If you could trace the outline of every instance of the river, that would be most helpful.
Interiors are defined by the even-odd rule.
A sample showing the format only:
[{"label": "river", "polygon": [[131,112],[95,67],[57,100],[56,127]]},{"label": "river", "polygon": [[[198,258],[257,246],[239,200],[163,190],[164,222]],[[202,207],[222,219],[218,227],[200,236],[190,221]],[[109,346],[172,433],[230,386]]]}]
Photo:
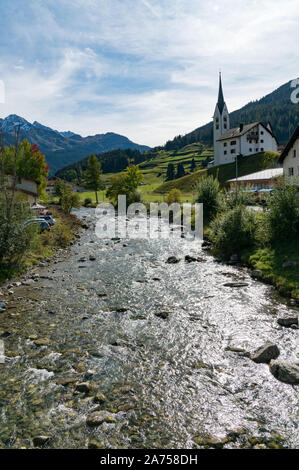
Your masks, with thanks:
[{"label": "river", "polygon": [[[272,288],[252,279],[246,270],[224,265],[199,249],[199,245],[178,237],[173,240],[144,240],[106,241],[97,239],[93,227],[93,211],[83,209],[78,212],[91,226],[74,246],[61,252],[44,267],[36,269],[29,276],[35,280],[13,288],[13,294],[4,297],[8,302],[8,308],[0,317],[0,331],[5,347],[5,363],[0,365],[0,448],[31,448],[33,436],[49,436],[48,448],[87,448],[92,439],[102,448],[195,448],[212,441],[217,445],[232,448],[260,446],[299,448],[298,417],[298,387],[279,382],[271,374],[267,365],[253,363],[247,354],[270,340],[279,346],[282,360],[298,361],[298,330],[281,328],[277,323],[278,314],[294,313],[294,309],[275,296]],[[105,411],[112,418],[94,429],[86,425],[86,417],[98,409]],[[61,379],[75,379],[78,383],[87,382],[92,389],[87,393],[77,392],[72,383],[61,385]],[[166,264],[167,257],[179,254],[183,261],[174,265]],[[241,288],[224,287],[227,282],[241,281],[248,285]],[[184,255],[200,256],[201,262],[184,263]],[[105,397],[101,403],[95,403],[93,396],[100,391]],[[161,318],[161,312],[168,312],[168,318]]]}]

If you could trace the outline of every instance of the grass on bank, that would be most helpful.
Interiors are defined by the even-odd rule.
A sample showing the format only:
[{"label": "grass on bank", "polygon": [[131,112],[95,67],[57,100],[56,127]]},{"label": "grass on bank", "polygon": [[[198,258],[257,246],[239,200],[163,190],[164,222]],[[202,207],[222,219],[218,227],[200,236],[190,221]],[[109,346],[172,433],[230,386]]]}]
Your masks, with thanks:
[{"label": "grass on bank", "polygon": [[[276,286],[278,291],[280,294],[293,297],[299,301],[299,244],[299,240],[295,240],[291,241],[287,240],[271,247],[256,249],[243,254],[243,261],[254,269],[261,271],[261,278],[265,281]],[[283,267],[285,262],[296,262],[298,265],[294,266]]]},{"label": "grass on bank", "polygon": [[0,285],[6,280],[18,275],[25,273],[27,270],[41,262],[43,259],[52,257],[58,249],[65,248],[73,241],[81,223],[74,215],[64,213],[61,209],[54,207],[49,207],[49,209],[56,221],[56,223],[49,232],[45,232],[37,235],[30,249],[26,251],[19,263],[15,265],[4,264],[0,265]]}]

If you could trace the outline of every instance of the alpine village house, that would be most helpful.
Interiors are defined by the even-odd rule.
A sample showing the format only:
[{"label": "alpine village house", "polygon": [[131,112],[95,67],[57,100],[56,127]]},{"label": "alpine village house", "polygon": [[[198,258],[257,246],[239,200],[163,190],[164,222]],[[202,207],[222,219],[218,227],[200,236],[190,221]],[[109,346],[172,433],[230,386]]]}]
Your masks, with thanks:
[{"label": "alpine village house", "polygon": [[260,152],[269,151],[277,152],[278,148],[278,143],[273,131],[270,123],[266,126],[261,122],[256,122],[249,124],[240,124],[239,127],[230,129],[230,118],[227,106],[224,99],[221,75],[220,73],[218,101],[216,105],[214,116],[214,165],[217,166],[234,162],[238,155],[246,156],[255,154]]},{"label": "alpine village house", "polygon": [[283,164],[284,174],[286,182],[299,186],[299,124],[295,131],[290,140],[286,146],[280,157],[279,162]]}]

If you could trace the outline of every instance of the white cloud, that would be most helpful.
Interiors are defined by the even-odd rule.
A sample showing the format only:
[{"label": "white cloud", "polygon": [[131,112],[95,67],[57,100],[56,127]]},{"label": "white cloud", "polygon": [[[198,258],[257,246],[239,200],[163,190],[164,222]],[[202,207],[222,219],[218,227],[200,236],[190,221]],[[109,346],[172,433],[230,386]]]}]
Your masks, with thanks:
[{"label": "white cloud", "polygon": [[218,69],[222,69],[226,101],[231,111],[270,92],[275,88],[298,75],[298,54],[296,47],[299,36],[297,25],[299,19],[298,0],[285,0],[283,6],[276,0],[213,1],[209,0],[97,0],[62,0],[58,3],[51,0],[23,2],[3,0],[8,18],[5,39],[0,48],[0,70],[6,86],[6,103],[0,107],[1,117],[11,113],[19,114],[30,120],[36,120],[61,130],[71,129],[84,135],[112,131],[124,134],[138,142],[153,145],[161,144],[175,135],[185,133],[209,121],[213,113],[217,94]]}]

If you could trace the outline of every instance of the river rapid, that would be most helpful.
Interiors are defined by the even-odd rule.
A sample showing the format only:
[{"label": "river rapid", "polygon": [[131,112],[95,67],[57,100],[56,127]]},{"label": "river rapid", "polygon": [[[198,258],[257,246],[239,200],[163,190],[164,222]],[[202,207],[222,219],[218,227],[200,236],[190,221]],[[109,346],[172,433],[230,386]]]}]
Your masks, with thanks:
[{"label": "river rapid", "polygon": [[[11,295],[4,289],[1,299],[8,301],[7,310],[0,315],[0,335],[5,347],[5,363],[0,365],[0,448],[31,448],[35,436],[48,436],[47,448],[86,448],[92,445],[101,448],[156,448],[241,447],[299,447],[298,417],[298,387],[279,382],[271,375],[268,365],[254,363],[247,355],[269,340],[279,346],[281,360],[298,361],[298,330],[282,328],[277,323],[278,315],[295,313],[296,309],[274,295],[274,289],[252,279],[246,270],[222,264],[201,250],[198,242],[191,243],[178,236],[171,240],[100,240],[95,236],[93,211],[82,209],[76,213],[90,225],[73,247],[58,253],[56,257],[24,278],[22,285],[10,287]],[[86,424],[86,418],[96,410],[105,411],[109,418],[99,426],[91,427]],[[181,258],[180,263],[171,265],[165,262],[172,254]],[[81,392],[76,389],[76,383],[88,383],[89,391]],[[185,255],[200,257],[200,262],[184,263]],[[238,288],[225,287],[227,283],[238,281],[248,285]],[[93,398],[101,392],[102,400]]]}]

